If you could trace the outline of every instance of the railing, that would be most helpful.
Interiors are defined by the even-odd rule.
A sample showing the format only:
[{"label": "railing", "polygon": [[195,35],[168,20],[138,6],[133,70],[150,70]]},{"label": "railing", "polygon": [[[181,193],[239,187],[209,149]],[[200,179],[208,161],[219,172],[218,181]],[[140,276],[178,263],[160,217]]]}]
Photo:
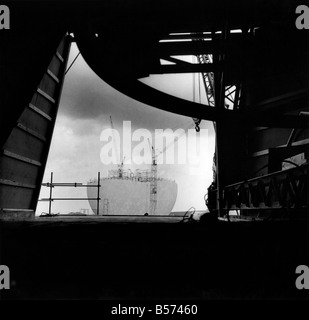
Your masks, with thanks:
[{"label": "railing", "polygon": [[309,164],[290,169],[273,173],[231,185],[225,187],[223,196],[224,202],[224,209],[230,210],[237,209],[260,209],[283,208],[297,208],[308,207],[308,165]]},{"label": "railing", "polygon": [[[53,182],[53,172],[51,172],[50,181],[51,182],[43,183],[42,182],[42,186],[48,187],[50,188],[49,197],[50,198],[43,198],[38,201],[47,201],[49,202],[49,206],[48,215],[51,215],[52,203],[53,201],[66,200],[68,201],[73,200],[96,200],[97,202],[97,215],[99,215],[99,204],[101,199],[100,196],[100,186],[101,188],[100,181],[100,172],[98,172],[98,182],[96,185],[92,185],[79,183],[59,183]],[[89,188],[90,187],[96,187],[97,189],[97,197],[95,198],[76,198],[78,197],[70,198],[52,198],[53,188],[55,188],[56,187],[75,187],[73,188],[85,187]]]},{"label": "railing", "polygon": [[[309,163],[297,167],[286,170],[276,172],[237,183],[225,186],[223,190],[223,209],[227,212],[231,210],[235,210],[274,209],[281,209],[279,208],[296,209],[309,208],[309,192],[308,169]],[[208,189],[208,198],[205,200],[209,210],[217,210],[216,198],[217,196],[217,189],[214,187]]]}]

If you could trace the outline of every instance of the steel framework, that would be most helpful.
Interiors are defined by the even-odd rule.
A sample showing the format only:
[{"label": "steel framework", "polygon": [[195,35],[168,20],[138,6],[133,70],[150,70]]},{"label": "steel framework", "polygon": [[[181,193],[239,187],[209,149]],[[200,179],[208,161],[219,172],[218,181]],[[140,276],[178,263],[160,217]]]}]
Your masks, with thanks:
[{"label": "steel framework", "polygon": [[225,187],[223,193],[224,209],[228,210],[243,209],[262,209],[285,208],[309,208],[308,189],[308,164],[297,167],[277,172],[234,184]]}]

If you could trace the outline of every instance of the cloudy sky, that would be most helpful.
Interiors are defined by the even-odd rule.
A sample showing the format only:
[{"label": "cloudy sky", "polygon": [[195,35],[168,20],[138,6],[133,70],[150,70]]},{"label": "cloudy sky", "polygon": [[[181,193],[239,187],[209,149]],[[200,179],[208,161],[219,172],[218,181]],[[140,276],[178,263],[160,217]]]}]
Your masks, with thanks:
[{"label": "cloudy sky", "polygon": [[[161,153],[160,158],[164,154],[171,155],[171,149],[175,148],[175,159],[179,152],[187,155],[185,163],[166,164],[167,159],[158,165],[158,176],[175,180],[178,186],[178,195],[173,211],[186,211],[192,206],[197,210],[205,210],[204,195],[212,180],[212,162],[214,151],[214,134],[212,122],[202,121],[201,126],[201,133],[197,135],[197,142],[201,143],[202,149],[196,155],[191,152],[189,160],[188,151],[188,146],[195,142],[194,138],[188,136],[188,132],[194,129],[194,124],[191,118],[166,112],[141,103],[124,95],[108,85],[95,74],[80,55],[66,76],[53,138],[43,182],[49,181],[51,172],[54,172],[54,182],[77,182],[86,183],[97,176],[99,170],[102,177],[107,176],[109,169],[118,169],[116,164],[105,165],[101,160],[102,148],[109,142],[101,141],[103,132],[111,129],[110,115],[111,116],[114,128],[119,134],[121,138],[118,154],[122,158],[123,141],[122,137],[124,121],[130,121],[132,134],[139,129],[148,130],[154,138],[157,129],[184,129],[186,133],[181,139],[187,139],[187,151],[177,147],[177,143],[171,145],[163,152],[164,146],[155,145],[157,155]],[[185,75],[152,76],[140,80],[158,89],[185,99],[193,100],[193,88],[195,88],[195,101],[199,100],[200,92],[198,83],[202,81],[190,74]],[[52,206],[52,213],[66,213],[90,208],[87,201],[55,201]],[[87,197],[85,188],[55,188],[53,196],[58,197]],[[150,165],[137,165],[134,156],[130,164],[125,158],[125,168],[133,170],[138,168],[145,169],[150,169]],[[48,202],[43,202],[38,203],[37,214],[48,211]],[[79,52],[77,46],[73,44],[71,50],[69,64]],[[47,198],[49,194],[47,187],[42,187],[40,198]],[[134,149],[140,142],[132,141],[132,150],[134,155]],[[113,144],[112,138],[108,141]],[[201,98],[203,103],[203,92]]]}]

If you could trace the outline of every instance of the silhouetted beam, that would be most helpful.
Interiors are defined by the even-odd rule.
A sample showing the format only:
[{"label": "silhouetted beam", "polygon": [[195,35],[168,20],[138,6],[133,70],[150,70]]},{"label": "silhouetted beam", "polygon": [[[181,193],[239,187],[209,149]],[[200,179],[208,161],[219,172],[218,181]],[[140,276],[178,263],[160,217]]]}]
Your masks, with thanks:
[{"label": "silhouetted beam", "polygon": [[309,122],[307,118],[308,117],[301,117],[297,115],[287,115],[281,116],[277,115],[277,116],[272,114],[270,115],[263,113],[262,115],[260,114],[248,114],[247,118],[247,122],[251,124],[257,125],[261,125],[270,127],[285,128],[309,128]]},{"label": "silhouetted beam", "polygon": [[195,41],[173,42],[161,42],[157,44],[157,51],[159,55],[191,55],[206,54],[221,53],[225,53],[226,51],[231,52],[241,52],[243,45],[243,41],[230,40],[224,41],[218,40],[213,41]]},{"label": "silhouetted beam", "polygon": [[161,74],[182,73],[202,73],[200,72],[206,73],[211,72],[220,71],[223,69],[222,64],[213,64],[215,63],[207,64],[192,64],[188,63],[186,64],[178,63],[180,64],[170,65],[162,65],[157,67],[151,68],[150,67],[149,74]]},{"label": "silhouetted beam", "polygon": [[[162,37],[161,40],[166,40],[168,43],[168,40],[180,40],[178,41],[185,40],[189,40],[193,39],[198,40],[211,39],[212,37],[211,32],[210,32],[206,34],[200,33],[180,34],[170,34]],[[229,39],[238,40],[240,40],[240,37],[243,37],[244,34],[240,33],[236,33],[234,34],[229,34]]]},{"label": "silhouetted beam", "polygon": [[161,40],[166,40],[167,43],[169,39],[170,40],[180,40],[178,41],[185,40],[189,40],[194,39],[196,40],[211,39],[211,33],[207,34],[195,33],[191,33],[189,34],[181,34],[169,35],[163,36]]},{"label": "silhouetted beam", "polygon": [[292,111],[299,108],[308,107],[309,105],[309,93],[308,88],[292,92],[269,99],[261,102],[251,107],[253,108],[251,109],[259,113],[261,112],[265,115],[266,112],[283,112]]}]

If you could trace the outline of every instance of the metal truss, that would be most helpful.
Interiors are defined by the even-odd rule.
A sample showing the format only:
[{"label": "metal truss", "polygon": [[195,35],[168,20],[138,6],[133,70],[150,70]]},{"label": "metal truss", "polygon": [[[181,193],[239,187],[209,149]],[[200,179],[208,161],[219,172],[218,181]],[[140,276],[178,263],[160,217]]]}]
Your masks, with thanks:
[{"label": "metal truss", "polygon": [[308,191],[308,164],[287,170],[277,172],[224,187],[223,196],[224,209],[228,210],[247,209],[261,209],[284,208],[300,208],[309,207]]},{"label": "metal truss", "polygon": [[[223,103],[225,108],[228,109],[235,110],[239,109],[240,102],[241,86],[240,84],[236,84],[225,86],[221,83],[215,81],[215,72],[201,72],[202,77],[206,95],[207,103],[208,107],[215,107],[216,105],[215,90],[221,91],[220,86],[224,86],[223,90],[224,92],[224,96]],[[198,63],[202,66],[203,65],[213,65],[214,63],[213,54],[199,54],[196,55]],[[196,130],[199,131],[199,125],[202,119],[192,118],[196,126]],[[205,42],[201,35],[200,38],[193,38],[192,40],[196,41]]]}]

